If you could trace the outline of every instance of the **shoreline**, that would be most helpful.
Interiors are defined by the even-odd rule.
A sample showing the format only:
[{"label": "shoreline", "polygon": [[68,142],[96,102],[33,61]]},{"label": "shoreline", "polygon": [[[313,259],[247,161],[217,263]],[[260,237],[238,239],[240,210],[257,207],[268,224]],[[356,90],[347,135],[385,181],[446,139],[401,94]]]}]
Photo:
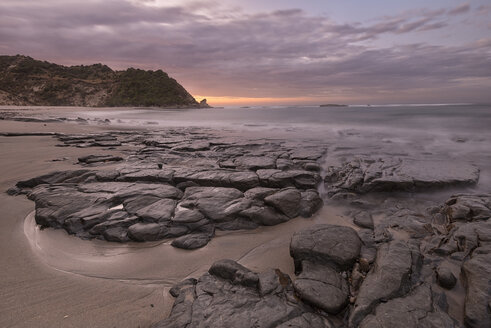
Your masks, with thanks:
[{"label": "shoreline", "polygon": [[[488,191],[489,168],[480,166],[485,160],[485,154],[471,163],[462,162],[448,163],[441,157],[447,147],[468,142],[457,139],[451,144],[434,144],[435,155],[423,147],[418,157],[410,157],[389,142],[372,148],[383,157],[373,160],[366,154],[371,150],[362,148],[371,141],[360,140],[360,133],[354,130],[340,131],[338,137],[327,142],[314,138],[297,139],[298,131],[284,131],[266,130],[262,124],[257,131],[212,127],[172,128],[158,125],[116,126],[99,117],[92,119],[49,121],[49,115],[54,114],[65,117],[77,116],[78,111],[44,109],[32,111],[39,120],[14,121],[0,120],[1,161],[0,200],[0,264],[7,269],[0,273],[2,293],[6,295],[0,303],[0,325],[18,327],[89,326],[148,327],[170,316],[174,300],[168,293],[172,286],[186,278],[199,278],[216,261],[229,258],[258,273],[275,267],[296,281],[295,268],[289,251],[290,239],[294,232],[325,223],[347,227],[359,234],[363,243],[362,254],[370,259],[371,266],[379,249],[368,236],[373,233],[378,245],[385,245],[392,240],[420,244],[421,255],[438,264],[441,260],[425,250],[432,245],[431,236],[424,237],[429,223],[434,231],[441,231],[439,212],[444,210],[444,202],[455,193],[470,192],[476,194]],[[309,142],[312,149],[327,147],[329,156],[317,157],[323,181],[318,188],[327,203],[311,218],[298,217],[274,226],[260,226],[252,230],[218,231],[203,249],[183,250],[171,246],[171,239],[142,243],[115,243],[96,239],[84,240],[59,229],[48,228],[41,230],[35,224],[33,216],[34,203],[23,196],[9,196],[4,192],[19,182],[54,171],[73,170],[83,168],[91,170],[121,170],[121,163],[82,165],[76,161],[80,157],[97,154],[122,157],[131,166],[140,152],[150,166],[155,151],[168,152],[165,142],[156,138],[164,131],[184,140],[206,138],[230,139],[231,145],[247,145],[246,139],[279,144],[302,154],[301,147]],[[452,318],[460,322],[465,319],[463,278],[459,278],[456,287],[450,291],[443,290],[433,280],[432,291],[446,297]],[[94,147],[85,142],[78,148],[69,142],[64,144],[60,137],[80,134],[122,136],[126,140],[117,146]],[[398,173],[393,180],[367,180],[366,184],[352,183],[360,173],[352,168],[378,169],[379,161],[390,163]],[[417,183],[396,192],[378,190],[403,181],[399,179],[410,173]],[[373,220],[371,230],[365,227],[366,222],[356,223],[357,216],[366,211]],[[180,147],[194,156],[201,151],[201,145],[190,143]],[[177,158],[185,167],[201,156],[188,158]],[[340,184],[330,183],[345,175],[354,177]],[[428,266],[421,269],[427,284],[431,274]],[[401,138],[401,144],[419,147],[414,140],[410,142]],[[452,271],[458,275],[455,259],[450,259]],[[391,153],[394,149],[400,157],[392,158]],[[312,155],[304,153],[298,158],[307,158]]]},{"label": "shoreline", "polygon": [[[78,327],[83,323],[88,326],[101,327],[112,326],[116,321],[118,327],[146,327],[168,317],[174,299],[167,293],[171,286],[183,279],[205,273],[213,261],[223,258],[233,258],[254,269],[261,270],[274,266],[293,276],[293,269],[287,247],[291,234],[297,230],[323,220],[326,214],[339,223],[343,221],[338,214],[333,216],[324,208],[322,213],[311,219],[297,218],[279,226],[263,227],[250,231],[225,232],[218,234],[206,249],[190,251],[182,250],[177,252],[186,254],[185,265],[167,260],[155,266],[152,262],[166,252],[176,253],[176,249],[169,245],[169,241],[154,242],[133,245],[135,252],[108,256],[114,263],[102,267],[99,272],[92,266],[107,259],[95,245],[115,251],[127,246],[116,243],[82,240],[61,230],[45,229],[35,233],[32,220],[28,218],[34,209],[34,203],[23,196],[9,196],[4,192],[17,182],[56,170],[75,169],[76,158],[99,152],[121,155],[121,150],[100,150],[88,148],[56,147],[57,140],[48,136],[30,136],[0,137],[2,141],[2,160],[0,166],[6,179],[0,180],[0,208],[2,212],[0,244],[2,250],[1,265],[10,268],[1,273],[6,286],[15,286],[10,297],[4,297],[0,307],[0,325],[51,327],[58,325]],[[0,133],[90,133],[114,130],[145,130],[145,127],[119,127],[62,123],[0,121]],[[8,259],[12,243],[16,247],[18,261],[13,262]],[[43,239],[41,245],[29,240],[26,236],[27,231],[34,237]],[[88,253],[74,261],[73,257],[80,248]],[[170,273],[174,277],[170,280],[164,274],[171,264],[175,267]],[[16,295],[15,291],[24,290],[32,295],[27,302],[27,294]],[[12,292],[10,287],[1,287],[8,296]],[[265,246],[272,237],[273,250]],[[144,247],[145,258],[139,258],[139,252]],[[244,241],[232,248],[238,237]],[[68,114],[57,110],[48,113]],[[32,113],[44,115],[44,110],[38,111]],[[50,160],[68,158],[54,163]],[[136,271],[134,262],[140,260]],[[276,261],[270,262],[271,253]],[[43,253],[48,249],[54,253]],[[172,255],[177,262],[179,256]],[[131,271],[126,275],[120,272]],[[86,309],[79,308],[82,303]],[[20,155],[18,149],[24,150]]]}]

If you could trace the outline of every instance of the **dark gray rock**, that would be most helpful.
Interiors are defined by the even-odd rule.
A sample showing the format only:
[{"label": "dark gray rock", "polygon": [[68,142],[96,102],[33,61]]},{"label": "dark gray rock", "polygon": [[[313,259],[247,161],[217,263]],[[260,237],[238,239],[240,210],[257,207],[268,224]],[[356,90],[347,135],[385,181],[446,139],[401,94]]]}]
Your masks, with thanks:
[{"label": "dark gray rock", "polygon": [[229,281],[234,284],[242,285],[248,287],[258,288],[259,279],[258,275],[245,267],[232,260],[224,259],[216,262],[209,268],[209,273],[215,276]]},{"label": "dark gray rock", "polygon": [[447,200],[441,211],[447,217],[450,222],[461,221],[467,221],[486,220],[491,217],[491,195],[474,195],[471,194],[467,195],[456,195]]},{"label": "dark gray rock", "polygon": [[200,248],[206,246],[211,239],[212,237],[210,234],[206,233],[197,233],[195,234],[191,234],[182,236],[172,241],[171,245],[177,248],[186,249],[195,249]]},{"label": "dark gray rock", "polygon": [[490,307],[491,295],[491,253],[488,252],[480,253],[478,248],[469,260],[465,261],[462,270],[466,287],[466,291],[464,311],[464,322],[467,327],[478,328],[491,327],[491,321]]},{"label": "dark gray rock", "polygon": [[316,225],[295,233],[292,238],[290,246],[290,254],[294,259],[296,270],[301,272],[301,265],[304,260],[322,264],[329,264],[342,270],[350,269],[360,254],[361,242],[356,232],[351,228],[347,227],[323,224],[324,225]]},{"label": "dark gray rock", "polygon": [[374,225],[372,217],[370,213],[366,212],[360,212],[354,216],[353,222],[360,227],[374,230]]},{"label": "dark gray rock", "polygon": [[170,220],[174,213],[175,208],[177,204],[176,200],[166,198],[162,199],[152,196],[144,196],[140,197],[131,198],[127,201],[124,202],[124,207],[127,212],[133,215],[137,216],[146,222],[162,222]]},{"label": "dark gray rock", "polygon": [[255,200],[259,200],[262,201],[267,197],[273,194],[279,190],[274,188],[259,187],[255,187],[248,190],[244,193],[245,197]]},{"label": "dark gray rock", "polygon": [[283,214],[278,212],[271,207],[267,206],[253,206],[240,212],[240,215],[247,218],[252,222],[261,225],[270,226],[279,224],[288,221],[290,218]]},{"label": "dark gray rock", "polygon": [[326,185],[331,191],[331,195],[343,191],[352,191],[360,193],[364,193],[374,191],[390,191],[399,190],[406,191],[425,190],[431,188],[439,188],[451,186],[459,186],[472,185],[476,184],[479,178],[479,168],[469,164],[450,161],[434,161],[414,160],[390,157],[373,158],[369,157],[353,159],[343,164],[339,167],[329,167],[326,178]]},{"label": "dark gray rock", "polygon": [[411,250],[403,241],[393,241],[392,242],[381,245],[377,253],[377,258],[373,267],[365,279],[361,287],[349,319],[350,326],[356,327],[363,319],[368,314],[381,302],[404,295],[409,291],[412,262]]},{"label": "dark gray rock", "polygon": [[346,280],[336,271],[328,266],[324,265],[315,264],[308,261],[302,261],[302,272],[293,283],[295,290],[301,299],[305,302],[332,314],[337,314],[348,304],[348,286]]},{"label": "dark gray rock", "polygon": [[303,217],[309,217],[316,213],[321,207],[322,209],[323,202],[319,195],[319,193],[315,190],[308,190],[301,193],[301,198],[299,211],[299,215]]},{"label": "dark gray rock", "polygon": [[315,189],[321,180],[320,176],[316,173],[302,170],[289,170],[285,171],[270,169],[262,169],[256,171],[262,186],[274,188],[296,187],[302,189]]},{"label": "dark gray rock", "polygon": [[276,166],[276,158],[272,157],[260,156],[243,156],[235,159],[234,161],[235,167],[240,167],[249,170],[255,171],[259,169],[274,169]]},{"label": "dark gray rock", "polygon": [[126,242],[130,240],[127,233],[127,229],[124,228],[120,226],[118,227],[109,228],[105,230],[104,230],[103,234],[102,234],[105,240],[115,242]]},{"label": "dark gray rock", "polygon": [[174,171],[170,170],[157,169],[146,169],[130,168],[128,169],[120,170],[120,175],[117,179],[117,181],[132,182],[151,182],[172,183]]},{"label": "dark gray rock", "polygon": [[89,155],[87,156],[79,157],[78,160],[80,163],[89,164],[99,163],[112,162],[122,161],[124,159],[123,158],[119,156],[107,155]]},{"label": "dark gray rock", "polygon": [[293,218],[299,215],[300,207],[300,203],[302,199],[301,193],[297,190],[293,188],[287,188],[279,191],[271,195],[266,197],[264,200],[265,203],[275,208],[290,218]]},{"label": "dark gray rock", "polygon": [[[273,328],[309,312],[309,308],[295,298],[291,282],[285,275],[278,271],[277,278],[280,283],[276,284],[277,288],[261,296],[258,285],[258,275],[230,260],[223,260],[214,264],[208,273],[200,277],[195,285],[191,282],[184,283],[178,290],[173,289],[173,292],[177,297],[170,316],[153,327],[177,327],[181,328],[196,327]],[[312,315],[307,315],[304,320],[315,322],[323,322]]]},{"label": "dark gray rock", "polygon": [[283,323],[275,328],[334,328],[335,326],[330,323],[328,319],[316,314],[312,313],[306,313],[302,315]]},{"label": "dark gray rock", "polygon": [[167,225],[160,223],[138,223],[133,225],[128,228],[128,235],[132,240],[137,241],[153,241],[168,238],[178,237],[187,233],[188,229],[185,227],[168,227]]},{"label": "dark gray rock", "polygon": [[449,268],[448,264],[444,262],[439,265],[436,271],[438,284],[443,287],[447,289],[452,289],[455,285],[457,281],[457,279],[450,268]]},{"label": "dark gray rock", "polygon": [[243,193],[236,189],[232,188],[195,187],[187,188],[181,206],[191,208],[196,208],[208,218],[216,222],[221,222],[233,220],[237,218],[238,214],[251,206],[251,200],[243,197]]},{"label": "dark gray rock", "polygon": [[433,307],[433,302],[432,293],[430,287],[426,285],[421,285],[404,297],[390,300],[377,306],[374,313],[369,315],[363,320],[359,326],[361,328],[416,328],[459,327],[446,313],[439,311]]}]

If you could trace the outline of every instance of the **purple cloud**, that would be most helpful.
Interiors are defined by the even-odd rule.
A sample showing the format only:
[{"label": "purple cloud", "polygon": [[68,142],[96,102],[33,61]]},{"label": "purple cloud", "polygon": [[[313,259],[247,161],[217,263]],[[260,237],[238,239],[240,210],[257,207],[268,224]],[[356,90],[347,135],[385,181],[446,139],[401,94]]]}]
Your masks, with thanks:
[{"label": "purple cloud", "polygon": [[475,79],[490,79],[491,71],[490,45],[486,42],[449,46],[437,46],[425,44],[412,44],[374,47],[371,42],[387,37],[398,38],[406,35],[447,28],[448,24],[445,10],[430,11],[421,10],[383,18],[370,24],[350,23],[339,24],[325,17],[310,15],[298,9],[252,14],[205,3],[197,3],[172,7],[151,7],[134,2],[118,1],[89,1],[82,4],[73,0],[57,6],[48,0],[41,2],[0,2],[0,51],[9,54],[20,53],[43,59],[69,64],[103,62],[115,68],[133,66],[151,69],[161,68],[174,76],[195,94],[215,96],[268,97],[324,97],[336,94],[353,97],[405,94],[412,90],[415,98],[419,89],[438,90],[435,96],[463,95],[481,101],[488,99],[488,92],[479,94],[476,88],[465,82]]},{"label": "purple cloud", "polygon": [[458,6],[453,9],[449,10],[448,13],[450,15],[458,15],[463,14],[469,12],[471,7],[469,3],[464,3]]}]

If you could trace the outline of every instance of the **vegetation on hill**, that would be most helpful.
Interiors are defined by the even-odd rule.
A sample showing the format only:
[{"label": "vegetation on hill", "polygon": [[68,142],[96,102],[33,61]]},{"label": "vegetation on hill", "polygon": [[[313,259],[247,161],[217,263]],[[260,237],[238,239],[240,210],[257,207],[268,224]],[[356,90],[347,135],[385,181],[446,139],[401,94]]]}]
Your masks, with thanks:
[{"label": "vegetation on hill", "polygon": [[176,107],[200,107],[195,99],[175,80],[171,78],[162,70],[148,71],[131,68],[124,71],[114,71],[107,66],[101,64],[72,66],[68,67],[34,59],[26,56],[16,55],[18,56],[0,56],[0,104],[7,105],[80,106],[135,106]]}]

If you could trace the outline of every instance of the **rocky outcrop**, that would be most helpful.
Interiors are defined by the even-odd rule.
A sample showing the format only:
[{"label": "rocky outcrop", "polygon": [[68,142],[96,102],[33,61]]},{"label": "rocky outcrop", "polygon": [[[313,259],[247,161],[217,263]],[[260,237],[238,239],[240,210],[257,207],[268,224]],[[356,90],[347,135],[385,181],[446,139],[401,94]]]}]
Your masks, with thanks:
[{"label": "rocky outcrop", "polygon": [[354,307],[349,319],[350,326],[355,327],[360,323],[365,316],[371,312],[380,302],[389,300],[406,294],[410,288],[410,280],[412,261],[411,251],[405,243],[400,241],[394,241],[381,245],[377,253],[377,258],[373,268],[368,274],[360,288]]},{"label": "rocky outcrop", "polygon": [[[293,148],[283,148],[280,143],[215,141],[209,136],[188,134],[180,132],[169,136],[149,137],[124,133],[85,135],[61,135],[56,137],[66,146],[87,147],[109,143],[113,148],[123,144],[144,147],[126,159],[124,163],[109,170],[80,170],[55,172],[20,182],[9,193],[28,193],[28,197],[36,203],[36,221],[40,226],[65,229],[68,233],[87,239],[96,238],[119,242],[134,241],[140,242],[174,238],[173,246],[186,249],[193,249],[205,246],[214,235],[216,229],[223,230],[253,229],[261,225],[276,225],[299,216],[308,217],[314,214],[323,204],[315,188],[321,179],[318,173],[301,169],[303,162],[296,163],[288,157]],[[79,158],[80,165],[99,165],[123,159],[110,155],[92,155]],[[275,167],[278,155],[293,162],[291,169],[280,170]],[[233,163],[233,168],[222,168],[219,164],[225,161]],[[301,160],[301,156],[311,157],[311,154],[297,154],[295,160]]]},{"label": "rocky outcrop", "polygon": [[213,264],[208,272],[202,276],[195,282],[185,282],[173,289],[174,295],[177,296],[170,317],[158,323],[152,327],[174,327],[178,328],[191,327],[277,327],[283,324],[286,327],[297,322],[301,324],[315,322],[318,327],[329,327],[327,320],[310,313],[311,309],[300,301],[295,298],[290,278],[279,270],[263,272],[259,274],[251,271],[232,260],[221,260]]},{"label": "rocky outcrop", "polygon": [[316,225],[294,234],[291,241],[290,248],[290,253],[294,260],[296,271],[302,271],[302,261],[308,261],[328,265],[341,270],[346,270],[352,267],[360,254],[361,242],[357,234],[352,228],[333,225]]},{"label": "rocky outcrop", "polygon": [[373,158],[369,157],[360,157],[344,163],[340,166],[331,166],[328,170],[325,182],[331,196],[337,193],[349,192],[364,193],[376,191],[412,191],[433,189],[449,186],[463,186],[476,184],[479,178],[479,169],[473,165],[448,161],[434,161],[416,160],[388,157]]},{"label": "rocky outcrop", "polygon": [[421,285],[415,289],[405,297],[394,299],[379,305],[375,310],[374,314],[369,315],[363,320],[359,326],[361,328],[409,328],[432,327],[460,327],[446,313],[437,309],[433,304],[433,299],[431,289],[428,285]]}]

